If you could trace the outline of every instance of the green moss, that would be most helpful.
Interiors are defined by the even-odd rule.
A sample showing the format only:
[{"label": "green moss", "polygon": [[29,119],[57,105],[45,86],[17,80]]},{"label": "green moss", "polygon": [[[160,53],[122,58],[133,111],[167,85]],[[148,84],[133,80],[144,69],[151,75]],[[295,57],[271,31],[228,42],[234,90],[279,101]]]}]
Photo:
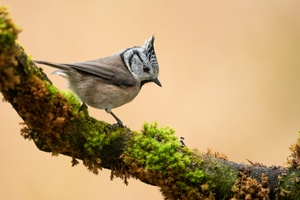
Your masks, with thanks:
[{"label": "green moss", "polygon": [[197,183],[204,178],[204,172],[202,170],[198,170],[197,168],[197,170],[190,172],[189,172],[185,174],[185,178],[189,179],[191,182],[196,183]]},{"label": "green moss", "polygon": [[146,124],[145,123],[143,133],[136,136],[133,146],[128,149],[129,153],[131,150],[139,158],[141,158],[142,164],[144,164],[147,170],[161,170],[166,169],[175,165],[180,165],[183,155],[176,151],[180,148],[180,144],[177,137],[174,135],[174,131],[170,128],[166,128],[158,129],[156,124],[152,125]]},{"label": "green moss", "polygon": [[0,4],[0,43],[1,49],[6,49],[6,48],[11,46],[15,41],[17,37],[17,35],[20,31],[20,28],[15,25],[12,21],[10,17],[8,12],[8,8],[5,6],[1,6]]},{"label": "green moss", "polygon": [[[103,146],[108,144],[109,143],[108,138],[105,133],[105,131],[106,123],[100,123],[95,120],[96,119],[90,118],[86,118],[84,115],[86,114],[79,114],[79,118],[76,121],[72,122],[77,124],[74,127],[78,126],[78,123],[80,123],[80,133],[82,136],[84,141],[83,144],[85,155],[90,156],[88,155],[92,156],[94,155],[98,152],[102,150]],[[74,131],[78,132],[75,130],[74,130]]]},{"label": "green moss", "polygon": [[89,130],[83,133],[86,137],[86,141],[84,144],[84,150],[89,154],[93,154],[98,151],[101,151],[103,148],[103,146],[109,144],[109,141],[105,134],[99,134],[99,132],[92,127],[92,129],[89,128]]},{"label": "green moss", "polygon": [[[169,127],[162,128],[158,128],[157,123],[151,124],[145,123],[140,134],[137,134],[125,153],[124,160],[127,165],[131,168],[131,173],[142,180],[146,178],[155,184],[162,188],[162,192],[166,197],[174,195],[176,193],[179,198],[186,196],[189,190],[195,192],[189,197],[194,198],[201,193],[198,186],[205,183],[205,175],[204,171],[200,170],[199,167],[202,161],[191,151],[187,147],[182,147],[178,139],[175,135],[175,131]],[[152,178],[151,174],[155,174],[156,179]]]},{"label": "green moss", "polygon": [[63,91],[65,90],[58,90],[55,86],[51,85],[48,87],[50,92],[54,95],[58,94],[56,93],[61,93],[64,98],[68,101],[68,105],[70,105],[72,109],[73,113],[75,113],[79,112],[81,107],[81,103],[75,94],[73,93],[69,90]]},{"label": "green moss", "polygon": [[291,169],[281,177],[280,182],[279,195],[282,196],[288,196],[290,200],[291,199],[300,199],[300,182],[299,178],[295,178],[295,177],[299,177],[299,170]]},{"label": "green moss", "polygon": [[[118,166],[120,163],[120,157],[123,151],[125,145],[124,142],[124,138],[128,136],[128,130],[123,128],[117,127],[113,128],[107,123],[102,121],[98,121],[94,118],[88,117],[86,112],[80,111],[67,127],[72,127],[72,130],[66,130],[67,132],[71,132],[77,135],[76,137],[70,136],[72,138],[76,138],[76,140],[71,142],[72,149],[77,149],[77,150],[69,153],[75,157],[84,160],[84,165],[91,171],[97,174],[99,170],[103,167],[109,167],[118,170]],[[116,166],[112,166],[113,162]]]}]

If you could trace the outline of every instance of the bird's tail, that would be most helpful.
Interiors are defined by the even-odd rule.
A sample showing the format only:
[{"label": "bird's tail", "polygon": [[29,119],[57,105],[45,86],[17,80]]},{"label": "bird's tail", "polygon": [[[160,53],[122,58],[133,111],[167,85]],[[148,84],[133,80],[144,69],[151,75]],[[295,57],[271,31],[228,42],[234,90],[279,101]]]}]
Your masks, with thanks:
[{"label": "bird's tail", "polygon": [[42,61],[36,60],[34,62],[36,63],[45,65],[60,69],[66,71],[67,71],[71,68],[70,67],[64,64],[59,63],[55,63],[46,61]]}]

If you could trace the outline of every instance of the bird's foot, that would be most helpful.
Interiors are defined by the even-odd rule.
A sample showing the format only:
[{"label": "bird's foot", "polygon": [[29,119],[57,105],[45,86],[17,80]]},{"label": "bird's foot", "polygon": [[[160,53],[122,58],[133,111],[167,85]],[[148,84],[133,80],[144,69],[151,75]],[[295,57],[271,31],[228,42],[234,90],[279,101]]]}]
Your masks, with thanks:
[{"label": "bird's foot", "polygon": [[80,111],[86,112],[88,108],[86,104],[85,103],[81,103],[83,104],[81,105],[78,112],[82,112]]},{"label": "bird's foot", "polygon": [[123,123],[111,110],[105,109],[106,111],[107,112],[111,114],[115,119],[117,122],[117,123],[112,125],[112,127],[113,129],[119,126],[119,127],[124,128],[125,128],[127,127],[123,125]]},{"label": "bird's foot", "polygon": [[116,121],[118,122],[113,124],[112,123],[111,128],[114,129],[118,127],[122,128],[126,128],[126,125],[125,127],[121,121]]}]

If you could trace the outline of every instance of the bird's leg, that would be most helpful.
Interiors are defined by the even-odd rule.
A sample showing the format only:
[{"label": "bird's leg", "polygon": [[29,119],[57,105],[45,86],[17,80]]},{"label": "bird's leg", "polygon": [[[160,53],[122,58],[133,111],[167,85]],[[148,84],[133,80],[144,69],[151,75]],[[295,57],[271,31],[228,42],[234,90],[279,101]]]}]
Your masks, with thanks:
[{"label": "bird's leg", "polygon": [[110,114],[116,119],[117,123],[120,127],[124,128],[124,126],[121,120],[111,111]]},{"label": "bird's leg", "polygon": [[110,110],[106,108],[105,107],[106,112],[110,113],[115,119],[117,121],[117,125],[118,125],[123,128],[125,127],[120,119]]}]

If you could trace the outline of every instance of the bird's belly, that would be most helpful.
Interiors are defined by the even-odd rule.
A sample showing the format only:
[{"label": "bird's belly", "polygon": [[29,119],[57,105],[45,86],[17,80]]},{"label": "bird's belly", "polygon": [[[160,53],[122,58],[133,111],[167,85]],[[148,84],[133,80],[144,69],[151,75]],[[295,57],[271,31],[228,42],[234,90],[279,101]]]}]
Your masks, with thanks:
[{"label": "bird's belly", "polygon": [[100,84],[95,86],[88,91],[84,91],[85,95],[81,96],[80,99],[88,105],[99,109],[103,109],[107,108],[110,109],[118,107],[123,105],[133,100],[138,94],[140,90],[140,88],[138,85],[133,87],[121,87],[113,85],[105,84]]}]

